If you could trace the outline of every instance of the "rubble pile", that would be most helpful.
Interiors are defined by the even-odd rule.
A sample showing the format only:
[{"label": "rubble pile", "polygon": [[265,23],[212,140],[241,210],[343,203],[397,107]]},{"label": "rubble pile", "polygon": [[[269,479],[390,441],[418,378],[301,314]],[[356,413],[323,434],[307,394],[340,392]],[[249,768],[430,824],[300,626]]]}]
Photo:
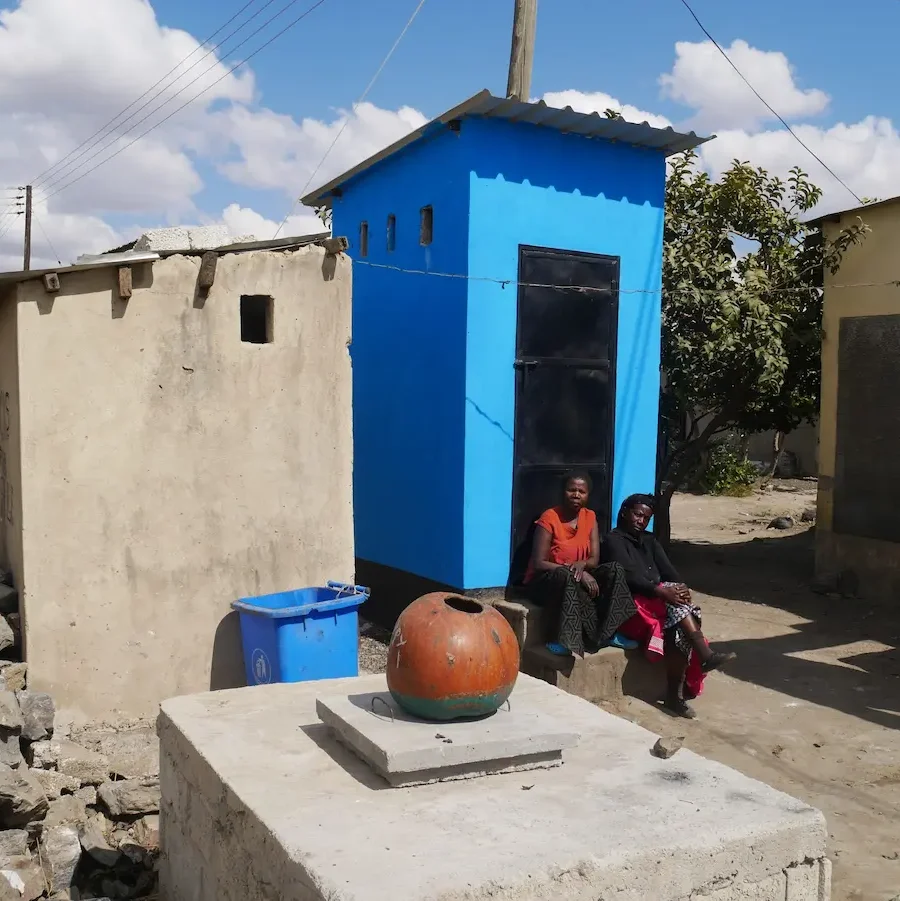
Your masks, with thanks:
[{"label": "rubble pile", "polygon": [[119,728],[102,726],[82,731],[55,727],[55,709],[51,696],[25,689],[25,664],[0,661],[0,770],[0,901],[31,901],[43,897],[71,901],[87,899],[131,899],[151,896],[157,892],[157,862],[159,850],[159,817],[158,747],[150,725],[131,723]]}]

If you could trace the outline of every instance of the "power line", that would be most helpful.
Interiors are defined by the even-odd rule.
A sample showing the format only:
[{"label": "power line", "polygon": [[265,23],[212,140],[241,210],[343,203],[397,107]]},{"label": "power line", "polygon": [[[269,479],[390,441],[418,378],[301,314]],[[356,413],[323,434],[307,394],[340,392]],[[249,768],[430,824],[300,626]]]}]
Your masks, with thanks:
[{"label": "power line", "polygon": [[[565,285],[542,283],[521,282],[514,279],[408,268],[358,259],[352,259],[353,266],[362,266],[408,274],[495,284],[504,289],[508,287],[550,289],[587,294],[592,293],[610,293],[614,291],[621,295],[661,295],[666,292],[661,288],[656,289],[638,288],[616,288],[580,285]],[[868,282],[826,285],[827,290],[836,289],[882,287],[893,287],[900,288],[900,276],[894,280],[879,282]],[[805,290],[816,292],[824,290],[812,286],[791,288],[770,288],[760,293],[795,293]],[[735,285],[734,290],[716,289],[700,289],[699,293],[722,296],[741,289],[741,285]]]},{"label": "power line", "polygon": [[62,262],[52,242],[44,228],[39,218],[35,215],[33,217],[39,228],[43,236],[47,242],[54,256],[59,264],[62,265]]},{"label": "power line", "polygon": [[769,111],[784,127],[793,138],[843,187],[855,198],[858,203],[863,204],[862,198],[857,195],[798,135],[787,122],[760,94],[738,68],[728,55],[703,24],[688,2],[688,0],[680,0],[701,30],[732,68]]},{"label": "power line", "polygon": [[[108,129],[117,124],[122,125],[118,121],[126,112],[146,97],[177,71],[199,50],[208,44],[217,35],[240,16],[243,12],[258,0],[249,0],[243,7],[200,44],[189,54],[182,59],[171,69],[141,95],[117,114],[81,143],[61,159],[39,174],[36,178],[32,180],[32,184],[36,185],[48,175],[63,166],[72,155],[99,136],[104,132],[108,134]],[[204,59],[216,50],[218,46],[234,34],[234,31],[214,47],[198,61],[198,63]],[[244,23],[240,28],[246,27],[244,26],[263,10],[259,10],[256,14]],[[90,148],[86,148],[80,155],[74,158],[77,159],[84,155]],[[179,80],[187,72],[182,72],[175,81]],[[267,6],[275,0],[268,0]],[[148,103],[155,98],[151,98],[146,102]],[[106,136],[104,133],[100,139]],[[171,84],[166,86],[170,88]],[[136,114],[136,111],[132,116]]]},{"label": "power line", "polygon": [[[363,103],[377,80],[427,0],[420,0],[412,14],[361,95],[351,108],[351,114]],[[310,176],[286,215],[278,227],[273,237],[277,238],[279,234],[315,177],[340,138],[350,121],[350,115],[348,114],[336,135]]]},{"label": "power line", "polygon": [[[132,146],[156,128],[163,124],[226,78],[242,66],[326,2],[328,0],[318,0],[316,2],[246,57],[205,88],[186,101],[158,122],[151,126],[128,143],[94,165],[85,172],[65,183],[50,194],[45,196],[44,201],[48,200],[65,190],[120,154]],[[293,0],[289,6],[298,1]]]},{"label": "power line", "polygon": [[[112,147],[117,141],[131,133],[137,128],[199,81],[206,75],[220,65],[218,59],[212,65],[184,85],[176,92],[155,107],[120,134],[114,135],[112,139],[97,151],[73,169],[66,173],[57,175],[43,186],[42,190],[45,192],[69,178],[89,164],[101,154]],[[274,21],[282,16],[288,9],[297,4],[300,0],[290,0],[284,6],[249,35],[237,44],[227,50],[225,54],[229,55],[242,47]],[[222,76],[193,98],[194,99],[209,90],[233,72],[239,66],[246,62],[253,54],[251,54]],[[153,127],[157,127],[173,116],[169,115],[156,123]],[[162,92],[148,101],[140,108],[142,109],[160,96]],[[266,6],[275,1],[269,0]],[[178,108],[177,112],[184,108],[183,106]],[[131,118],[138,113],[134,112]],[[262,11],[258,10],[257,15]]]}]

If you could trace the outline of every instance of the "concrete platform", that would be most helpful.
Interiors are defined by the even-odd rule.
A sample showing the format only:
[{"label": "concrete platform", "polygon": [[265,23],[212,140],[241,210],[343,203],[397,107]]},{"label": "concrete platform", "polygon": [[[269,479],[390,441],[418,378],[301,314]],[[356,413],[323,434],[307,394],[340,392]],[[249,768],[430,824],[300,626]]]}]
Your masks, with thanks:
[{"label": "concrete platform", "polygon": [[161,746],[162,889],[167,901],[402,901],[596,901],[615,897],[616,901],[828,901],[830,869],[825,853],[826,828],[822,814],[801,802],[684,749],[665,762],[650,754],[657,736],[533,678],[521,676],[511,700],[514,706],[525,699],[583,737],[558,768],[394,789],[333,737],[315,714],[317,695],[384,691],[382,675],[333,682],[262,686],[164,701],[158,724]]},{"label": "concrete platform", "polygon": [[350,694],[342,694],[316,699],[316,710],[320,720],[331,728],[335,737],[356,753],[391,785],[397,787],[455,780],[558,766],[562,763],[562,752],[576,746],[580,735],[539,710],[527,693],[487,718],[438,723],[423,721],[404,712],[387,691]]}]

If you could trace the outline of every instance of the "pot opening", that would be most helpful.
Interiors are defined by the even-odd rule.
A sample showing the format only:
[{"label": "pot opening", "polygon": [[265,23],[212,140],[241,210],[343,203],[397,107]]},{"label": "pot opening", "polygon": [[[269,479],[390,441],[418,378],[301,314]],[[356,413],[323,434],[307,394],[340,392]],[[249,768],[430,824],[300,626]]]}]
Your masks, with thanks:
[{"label": "pot opening", "polygon": [[483,605],[476,601],[466,598],[457,596],[453,596],[445,599],[445,604],[453,609],[470,614],[477,614],[482,613],[484,609]]}]

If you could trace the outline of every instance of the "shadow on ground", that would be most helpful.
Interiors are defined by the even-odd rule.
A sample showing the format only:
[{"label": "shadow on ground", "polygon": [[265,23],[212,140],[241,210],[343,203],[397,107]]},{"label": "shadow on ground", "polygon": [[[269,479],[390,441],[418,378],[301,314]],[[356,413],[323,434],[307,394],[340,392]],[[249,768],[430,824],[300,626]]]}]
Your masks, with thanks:
[{"label": "shadow on ground", "polygon": [[860,599],[821,595],[811,591],[815,531],[809,531],[725,544],[672,542],[672,559],[694,591],[710,596],[710,615],[715,617],[717,598],[758,605],[760,614],[751,621],[762,625],[740,631],[764,633],[759,637],[734,638],[721,644],[739,655],[728,671],[733,677],[846,713],[887,728],[900,729],[900,604],[894,598],[879,604]]}]

